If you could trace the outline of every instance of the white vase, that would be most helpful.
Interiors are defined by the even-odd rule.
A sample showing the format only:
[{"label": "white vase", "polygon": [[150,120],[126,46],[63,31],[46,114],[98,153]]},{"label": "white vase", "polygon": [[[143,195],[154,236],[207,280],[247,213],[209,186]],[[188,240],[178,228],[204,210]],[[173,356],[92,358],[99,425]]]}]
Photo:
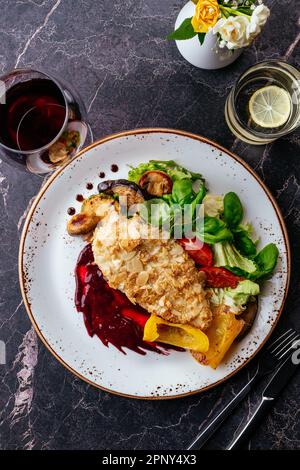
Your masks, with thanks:
[{"label": "white vase", "polygon": [[[235,61],[242,53],[242,49],[232,50],[226,48],[220,48],[218,38],[210,30],[205,37],[204,43],[201,46],[197,35],[191,39],[185,40],[179,40],[175,42],[181,55],[190,63],[198,68],[207,69],[219,69],[227,66]],[[175,29],[177,29],[185,19],[194,16],[195,10],[195,4],[190,0],[181,10],[177,18],[175,25]]]}]

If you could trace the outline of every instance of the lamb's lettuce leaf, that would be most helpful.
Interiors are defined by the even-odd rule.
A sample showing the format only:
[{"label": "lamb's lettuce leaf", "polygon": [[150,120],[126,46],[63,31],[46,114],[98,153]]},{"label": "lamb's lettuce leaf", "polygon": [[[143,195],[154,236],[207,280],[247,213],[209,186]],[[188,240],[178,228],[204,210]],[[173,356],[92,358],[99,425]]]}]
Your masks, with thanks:
[{"label": "lamb's lettuce leaf", "polygon": [[257,279],[261,279],[269,277],[273,272],[276,266],[279,254],[278,248],[275,244],[271,243],[263,248],[254,259],[255,262],[258,267],[257,272]]},{"label": "lamb's lettuce leaf", "polygon": [[242,222],[243,218],[243,208],[240,200],[236,193],[232,192],[228,192],[224,197],[224,219],[229,227],[235,228]]},{"label": "lamb's lettuce leaf", "polygon": [[203,221],[197,225],[196,232],[196,236],[201,240],[206,243],[210,244],[214,246],[214,244],[226,241],[232,241],[233,238],[232,233],[227,227],[224,221],[216,217],[204,217]]},{"label": "lamb's lettuce leaf", "polygon": [[240,225],[233,231],[234,239],[234,244],[241,254],[249,258],[254,258],[257,253],[256,243],[251,239],[253,238],[249,235],[249,231],[242,226]]}]

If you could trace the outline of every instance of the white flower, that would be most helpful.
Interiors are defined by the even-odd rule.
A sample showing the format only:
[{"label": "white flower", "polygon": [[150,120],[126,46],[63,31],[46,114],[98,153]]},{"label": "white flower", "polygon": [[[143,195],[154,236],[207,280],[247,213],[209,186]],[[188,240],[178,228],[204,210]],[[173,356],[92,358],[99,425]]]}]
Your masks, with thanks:
[{"label": "white flower", "polygon": [[221,18],[216,24],[213,29],[213,33],[221,35],[221,40],[225,42],[228,49],[237,49],[248,46],[251,41],[249,34],[249,20],[244,16],[231,16],[227,18]]},{"label": "white flower", "polygon": [[253,22],[259,26],[261,27],[264,26],[267,20],[270,15],[270,11],[268,7],[262,4],[260,4],[254,9],[252,14],[251,17],[251,22]]},{"label": "white flower", "polygon": [[264,5],[258,5],[254,10],[251,17],[249,25],[248,32],[249,36],[253,39],[259,34],[260,34],[262,28],[265,24],[270,14],[270,12],[269,8]]}]

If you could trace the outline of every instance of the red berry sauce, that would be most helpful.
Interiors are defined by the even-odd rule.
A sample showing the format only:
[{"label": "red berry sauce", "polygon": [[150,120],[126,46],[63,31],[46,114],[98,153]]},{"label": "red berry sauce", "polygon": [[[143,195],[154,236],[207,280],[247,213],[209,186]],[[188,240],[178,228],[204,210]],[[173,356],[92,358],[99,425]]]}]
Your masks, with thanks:
[{"label": "red berry sauce", "polygon": [[105,346],[112,344],[120,351],[126,354],[123,348],[127,348],[140,354],[145,355],[145,350],[153,351],[162,354],[167,354],[166,349],[173,349],[180,350],[182,349],[165,345],[160,345],[143,341],[143,332],[144,326],[150,316],[144,309],[131,303],[124,294],[117,290],[112,289],[104,279],[101,271],[98,266],[94,263],[94,259],[91,245],[89,244],[83,250],[80,255],[75,269],[76,285],[75,304],[78,312],[83,312],[84,320],[88,332],[91,337],[97,335]]}]

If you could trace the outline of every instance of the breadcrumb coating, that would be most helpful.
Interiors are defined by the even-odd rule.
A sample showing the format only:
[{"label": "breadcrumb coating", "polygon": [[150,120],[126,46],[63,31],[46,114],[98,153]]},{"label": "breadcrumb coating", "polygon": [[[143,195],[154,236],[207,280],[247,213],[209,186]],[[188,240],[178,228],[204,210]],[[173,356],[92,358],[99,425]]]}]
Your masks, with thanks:
[{"label": "breadcrumb coating", "polygon": [[195,266],[194,262],[177,242],[172,239],[165,239],[157,229],[145,223],[137,214],[129,219],[119,213],[118,204],[109,206],[104,216],[100,221],[94,233],[92,246],[95,260],[109,284],[113,288],[122,291],[130,301],[143,307],[150,313],[154,313],[169,321],[176,323],[190,324],[202,330],[206,330],[210,326],[212,319],[212,313],[204,286],[205,279]]}]

